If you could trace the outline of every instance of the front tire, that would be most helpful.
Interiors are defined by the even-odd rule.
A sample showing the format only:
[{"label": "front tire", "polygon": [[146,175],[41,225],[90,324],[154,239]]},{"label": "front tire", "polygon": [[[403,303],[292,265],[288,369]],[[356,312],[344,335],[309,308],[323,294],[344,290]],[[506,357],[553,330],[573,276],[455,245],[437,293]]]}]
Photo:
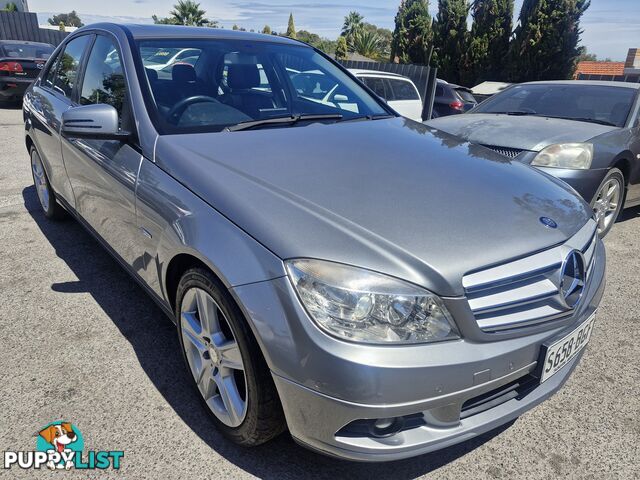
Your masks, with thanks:
[{"label": "front tire", "polygon": [[59,220],[65,218],[66,212],[56,200],[56,196],[51,186],[40,157],[34,146],[30,150],[32,174],[38,197],[45,216],[50,219]]},{"label": "front tire", "polygon": [[596,220],[598,224],[598,233],[601,238],[605,237],[613,227],[622,209],[625,196],[625,181],[623,173],[618,168],[614,168],[609,171],[597,190],[591,202],[591,206],[594,212]]},{"label": "front tire", "polygon": [[226,437],[235,443],[246,446],[255,446],[267,442],[284,431],[286,427],[280,402],[268,368],[260,354],[259,348],[241,312],[223,285],[208,271],[202,268],[194,268],[187,271],[180,281],[177,292],[176,311],[179,338],[185,362],[200,396],[218,429]]}]

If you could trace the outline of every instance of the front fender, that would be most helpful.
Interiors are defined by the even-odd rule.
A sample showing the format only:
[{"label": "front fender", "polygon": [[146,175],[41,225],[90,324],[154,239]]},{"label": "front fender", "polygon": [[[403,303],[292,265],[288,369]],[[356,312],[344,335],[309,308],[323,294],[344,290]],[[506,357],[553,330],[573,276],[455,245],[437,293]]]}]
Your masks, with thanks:
[{"label": "front fender", "polygon": [[167,272],[172,259],[179,255],[190,255],[209,267],[228,288],[277,278],[286,275],[282,261],[253,238],[150,161],[144,159],[140,170],[137,187],[137,218],[143,240],[143,276],[151,288],[171,306],[167,290]]}]

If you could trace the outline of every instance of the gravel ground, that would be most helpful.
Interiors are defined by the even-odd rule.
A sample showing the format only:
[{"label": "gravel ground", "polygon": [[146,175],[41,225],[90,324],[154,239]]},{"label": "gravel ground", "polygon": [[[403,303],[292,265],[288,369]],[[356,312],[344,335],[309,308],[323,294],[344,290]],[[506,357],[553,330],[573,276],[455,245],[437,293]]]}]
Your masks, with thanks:
[{"label": "gravel ground", "polygon": [[[34,450],[36,429],[62,417],[73,422],[84,434],[86,450],[125,450],[122,470],[37,474],[93,478],[253,478],[468,478],[639,478],[640,401],[637,392],[640,375],[640,330],[640,257],[639,252],[640,208],[627,211],[606,241],[608,253],[608,285],[591,343],[579,367],[561,392],[511,425],[448,450],[388,464],[371,465],[336,461],[302,449],[285,434],[266,446],[248,450],[228,444],[212,426],[188,383],[173,327],[135,283],[74,220],[53,224],[42,216],[32,182],[19,109],[0,109],[0,329],[3,344],[0,365],[0,409],[4,417],[0,424],[0,450]],[[33,471],[0,470],[0,478],[34,478]]]}]

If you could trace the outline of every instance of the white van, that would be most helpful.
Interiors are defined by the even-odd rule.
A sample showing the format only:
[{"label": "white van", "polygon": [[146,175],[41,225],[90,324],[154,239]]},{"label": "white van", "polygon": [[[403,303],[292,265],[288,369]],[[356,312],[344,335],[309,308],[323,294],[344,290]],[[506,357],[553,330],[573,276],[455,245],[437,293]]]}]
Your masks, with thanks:
[{"label": "white van", "polygon": [[350,69],[349,71],[376,93],[380,97],[384,99],[391,107],[403,116],[422,123],[423,103],[419,92],[416,86],[409,78],[399,75],[386,72],[354,69]]}]

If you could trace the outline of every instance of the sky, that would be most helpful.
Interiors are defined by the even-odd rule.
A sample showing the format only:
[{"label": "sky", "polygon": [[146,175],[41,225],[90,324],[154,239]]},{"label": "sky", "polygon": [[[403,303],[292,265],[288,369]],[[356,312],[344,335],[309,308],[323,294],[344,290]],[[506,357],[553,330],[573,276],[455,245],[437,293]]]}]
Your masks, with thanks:
[{"label": "sky", "polygon": [[[275,31],[286,31],[289,13],[293,12],[297,30],[304,29],[332,39],[338,37],[344,16],[353,9],[364,15],[366,21],[392,30],[394,19],[400,0],[329,0],[325,3],[315,0],[199,0],[208,17],[219,21],[226,29],[236,24],[248,29],[261,30],[266,23]],[[640,48],[640,0],[591,0],[591,6],[584,16],[581,25],[583,29],[583,44],[601,59],[624,60],[629,48]],[[47,18],[56,13],[67,12],[75,9],[85,24],[104,21],[151,23],[151,15],[167,16],[176,0],[28,0],[30,11],[38,13],[40,23],[46,23]],[[430,12],[435,15],[437,8],[437,0],[430,0]],[[516,13],[518,13],[523,0],[516,0]]]}]

